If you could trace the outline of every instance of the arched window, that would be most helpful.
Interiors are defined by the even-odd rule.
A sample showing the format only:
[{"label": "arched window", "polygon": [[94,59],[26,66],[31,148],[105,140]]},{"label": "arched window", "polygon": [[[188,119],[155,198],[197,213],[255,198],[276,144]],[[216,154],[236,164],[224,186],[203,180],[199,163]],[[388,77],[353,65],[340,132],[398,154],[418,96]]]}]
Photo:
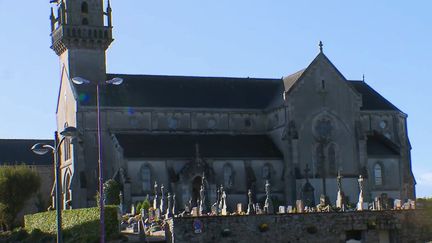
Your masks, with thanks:
[{"label": "arched window", "polygon": [[224,165],[223,170],[223,183],[225,188],[231,188],[234,182],[233,179],[234,178],[233,173],[234,175],[233,169],[231,165],[227,163],[227,164]]},{"label": "arched window", "polygon": [[[70,138],[65,138],[63,144],[64,159],[65,161],[70,159],[71,157],[70,148],[71,144],[70,142]],[[68,123],[65,123],[64,126],[64,128],[67,128],[68,127]]]},{"label": "arched window", "polygon": [[142,165],[139,172],[139,176],[140,180],[142,183],[142,190],[145,192],[151,191],[152,187],[151,182],[151,170],[149,166],[147,165]]},{"label": "arched window", "polygon": [[88,6],[87,2],[83,2],[81,5],[81,12],[84,13],[88,13]]},{"label": "arched window", "polygon": [[374,167],[374,177],[375,185],[378,186],[382,185],[383,183],[383,175],[382,166],[378,163],[376,163]]},{"label": "arched window", "polygon": [[63,209],[71,209],[72,199],[71,194],[72,196],[71,185],[71,174],[69,170],[67,170],[64,176],[63,193]]}]

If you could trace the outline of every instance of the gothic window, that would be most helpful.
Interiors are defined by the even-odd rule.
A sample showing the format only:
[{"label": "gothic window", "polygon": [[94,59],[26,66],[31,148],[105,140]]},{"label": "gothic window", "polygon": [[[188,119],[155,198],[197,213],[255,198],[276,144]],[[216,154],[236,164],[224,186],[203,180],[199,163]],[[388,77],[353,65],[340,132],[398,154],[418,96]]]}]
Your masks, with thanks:
[{"label": "gothic window", "polygon": [[234,176],[232,175],[234,174],[233,169],[231,165],[227,163],[227,164],[224,165],[223,170],[223,183],[225,188],[231,188],[234,182],[233,181]]},{"label": "gothic window", "polygon": [[63,193],[64,200],[63,203],[63,209],[70,209],[71,207],[71,199],[72,201],[71,194],[71,176],[70,171],[67,171],[65,175],[64,176]]},{"label": "gothic window", "polygon": [[149,166],[147,165],[142,165],[139,172],[139,177],[142,184],[142,191],[147,192],[147,191],[151,191],[152,187],[151,182],[151,170]]},{"label": "gothic window", "polygon": [[83,2],[81,5],[81,12],[84,13],[88,13],[88,6],[87,2]]},{"label": "gothic window", "polygon": [[262,168],[262,179],[267,180],[271,180],[272,174],[272,166],[269,164],[265,164]]},{"label": "gothic window", "polygon": [[377,163],[376,163],[374,167],[374,177],[375,185],[377,186],[381,186],[383,183],[383,173],[381,164]]},{"label": "gothic window", "polygon": [[321,141],[327,141],[331,138],[333,129],[332,123],[330,119],[326,117],[324,117],[316,121],[313,130],[314,128],[314,133],[317,139]]},{"label": "gothic window", "polygon": [[327,151],[328,155],[328,171],[330,175],[335,175],[337,174],[337,170],[336,165],[337,164],[336,157],[336,145],[332,143],[333,144],[330,144]]},{"label": "gothic window", "polygon": [[[70,140],[69,138],[65,138],[63,143],[64,159],[65,161],[70,159],[71,158],[70,149],[71,143],[70,145]],[[64,128],[68,127],[68,123],[65,123],[64,126]]]}]

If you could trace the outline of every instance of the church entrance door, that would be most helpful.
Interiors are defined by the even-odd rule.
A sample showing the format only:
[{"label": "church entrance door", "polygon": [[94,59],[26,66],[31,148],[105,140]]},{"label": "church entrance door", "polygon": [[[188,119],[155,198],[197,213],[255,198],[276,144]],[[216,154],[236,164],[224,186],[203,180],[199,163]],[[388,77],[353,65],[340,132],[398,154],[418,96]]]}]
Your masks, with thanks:
[{"label": "church entrance door", "polygon": [[202,177],[200,176],[196,176],[192,181],[192,201],[191,203],[192,207],[196,207],[198,206],[197,201],[199,200],[200,190],[202,182]]}]

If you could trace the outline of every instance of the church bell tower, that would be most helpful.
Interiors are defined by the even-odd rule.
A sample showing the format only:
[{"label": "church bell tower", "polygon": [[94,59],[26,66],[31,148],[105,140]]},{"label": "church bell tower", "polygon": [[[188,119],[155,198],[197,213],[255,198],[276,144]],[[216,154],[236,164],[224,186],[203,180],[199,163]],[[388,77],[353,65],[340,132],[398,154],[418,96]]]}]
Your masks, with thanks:
[{"label": "church bell tower", "polygon": [[82,77],[89,80],[96,81],[104,80],[106,75],[106,59],[105,52],[113,40],[112,35],[111,6],[108,0],[105,12],[104,9],[104,0],[50,0],[55,5],[51,9],[51,29],[52,45],[51,47],[60,58],[61,65],[65,67],[70,77]]}]

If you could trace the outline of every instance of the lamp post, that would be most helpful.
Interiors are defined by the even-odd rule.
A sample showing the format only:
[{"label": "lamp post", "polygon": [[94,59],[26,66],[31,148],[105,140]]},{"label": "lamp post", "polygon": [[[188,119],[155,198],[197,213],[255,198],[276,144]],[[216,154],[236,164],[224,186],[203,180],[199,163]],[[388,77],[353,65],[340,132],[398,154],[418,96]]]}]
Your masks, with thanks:
[{"label": "lamp post", "polygon": [[59,149],[61,145],[66,138],[71,138],[77,136],[77,129],[74,127],[67,127],[59,134],[63,136],[59,142],[59,136],[57,131],[55,131],[54,136],[54,146],[48,145],[49,144],[38,143],[34,144],[31,149],[33,152],[39,155],[43,155],[49,152],[52,152],[54,156],[55,172],[55,206],[56,210],[57,230],[57,243],[62,243],[62,227],[61,210],[60,206],[61,202],[61,192],[59,174],[60,176],[60,168]]},{"label": "lamp post", "polygon": [[[105,216],[104,211],[104,203],[103,180],[104,177],[103,172],[103,168],[102,151],[101,132],[101,128],[100,105],[100,83],[96,81],[96,94],[97,102],[96,100],[97,112],[97,126],[98,148],[98,153],[99,175],[99,191],[100,199],[99,197],[100,217],[101,243],[105,243],[105,225],[104,220]],[[90,81],[81,77],[72,77],[72,82],[79,85],[84,84],[90,84]],[[123,78],[116,78],[111,79],[104,82],[106,84],[119,85],[123,82]]]}]

